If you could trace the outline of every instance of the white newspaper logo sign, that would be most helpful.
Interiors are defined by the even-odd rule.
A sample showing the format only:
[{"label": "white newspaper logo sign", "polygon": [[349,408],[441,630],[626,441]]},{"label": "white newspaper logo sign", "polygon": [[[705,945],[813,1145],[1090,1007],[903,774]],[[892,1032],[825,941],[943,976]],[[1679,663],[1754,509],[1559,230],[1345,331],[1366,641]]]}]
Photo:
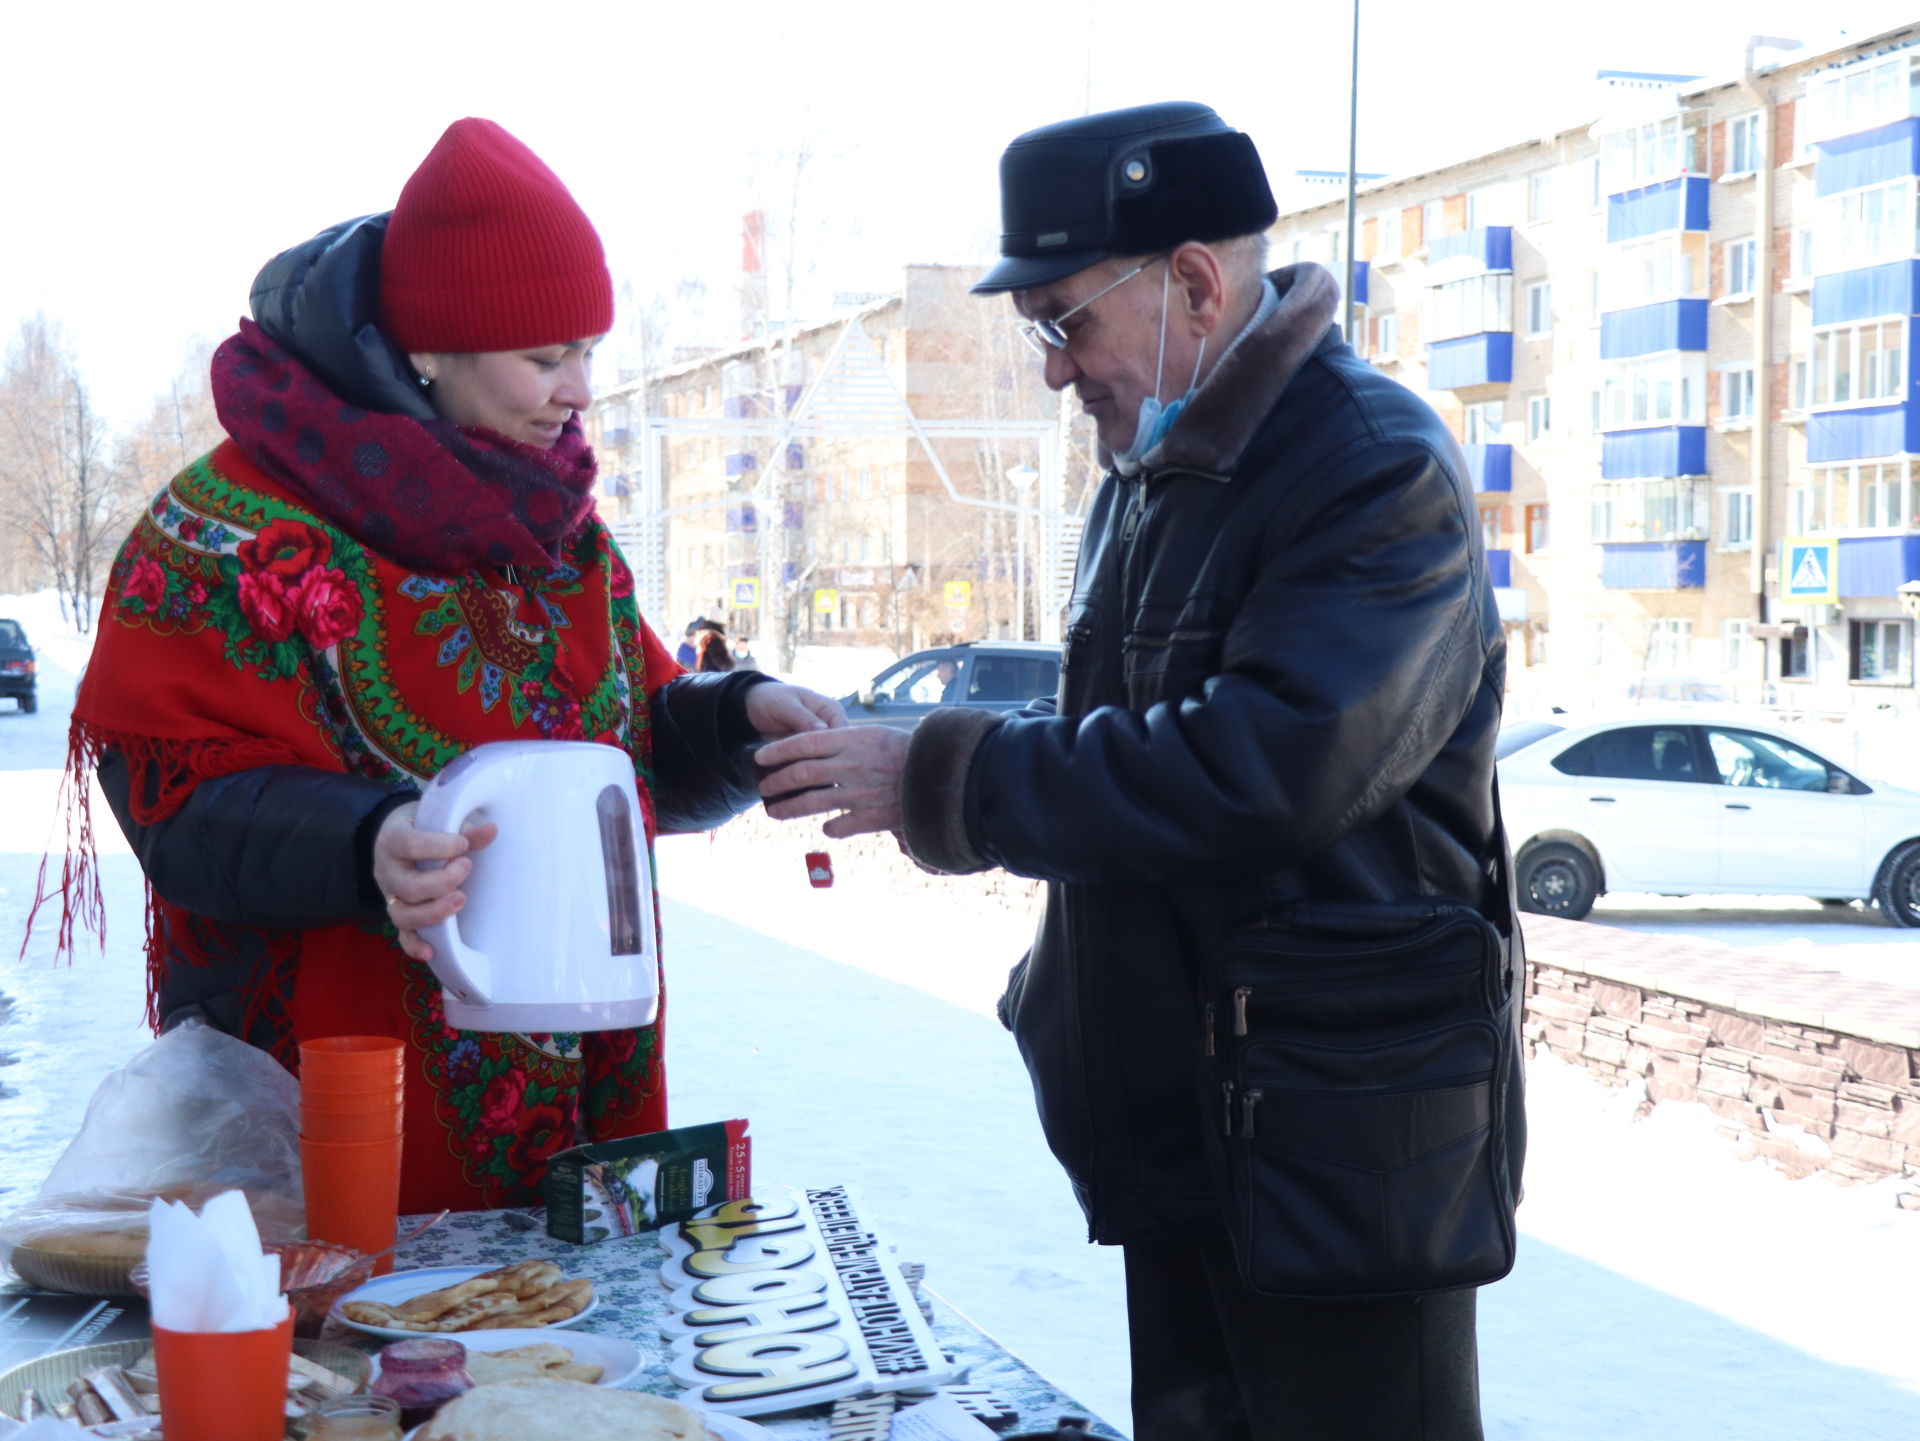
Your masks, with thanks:
[{"label": "white newspaper logo sign", "polygon": [[945,1359],[885,1244],[861,1218],[857,1198],[844,1186],[800,1192],[759,1188],[754,1196],[724,1203],[660,1233],[669,1255],[659,1274],[671,1293],[671,1314],[661,1325],[670,1345],[669,1371],[687,1403],[743,1417],[899,1389],[937,1386],[961,1377],[963,1368]]}]

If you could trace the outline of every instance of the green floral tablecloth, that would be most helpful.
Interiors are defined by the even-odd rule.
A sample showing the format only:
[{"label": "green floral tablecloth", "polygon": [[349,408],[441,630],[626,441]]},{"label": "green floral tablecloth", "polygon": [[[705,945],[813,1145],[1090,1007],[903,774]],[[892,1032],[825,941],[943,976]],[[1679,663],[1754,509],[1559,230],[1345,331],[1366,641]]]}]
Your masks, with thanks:
[{"label": "green floral tablecloth", "polygon": [[[668,1310],[668,1296],[656,1274],[667,1253],[651,1233],[581,1246],[548,1237],[543,1223],[515,1211],[457,1213],[398,1250],[396,1270],[448,1266],[498,1266],[531,1258],[551,1258],[570,1275],[592,1278],[599,1306],[574,1329],[623,1337],[639,1346],[646,1363],[629,1388],[668,1396],[678,1391],[669,1376],[661,1323]],[[924,1287],[935,1336],[948,1354],[966,1366],[968,1386],[985,1386],[1011,1403],[1019,1418],[1011,1430],[1047,1429],[1061,1416],[1091,1416],[1085,1407],[1073,1401]],[[753,1418],[779,1438],[827,1438],[829,1407]],[[381,1341],[330,1323],[326,1335],[377,1351]],[[1115,1438],[1122,1434],[1096,1420],[1094,1435]],[[423,1218],[402,1218],[402,1234]]]}]

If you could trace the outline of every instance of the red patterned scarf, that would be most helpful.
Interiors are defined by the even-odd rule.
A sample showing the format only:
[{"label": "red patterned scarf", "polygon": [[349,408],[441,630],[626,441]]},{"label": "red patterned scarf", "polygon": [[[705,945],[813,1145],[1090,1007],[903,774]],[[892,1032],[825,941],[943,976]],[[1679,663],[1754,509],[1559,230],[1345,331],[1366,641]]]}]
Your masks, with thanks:
[{"label": "red patterned scarf", "polygon": [[220,423],[255,465],[380,553],[415,569],[450,575],[481,565],[551,566],[559,561],[558,546],[592,514],[596,461],[575,416],[550,450],[519,442],[490,430],[371,411],[345,404],[253,322],[242,319],[239,332],[215,350],[211,386]]}]

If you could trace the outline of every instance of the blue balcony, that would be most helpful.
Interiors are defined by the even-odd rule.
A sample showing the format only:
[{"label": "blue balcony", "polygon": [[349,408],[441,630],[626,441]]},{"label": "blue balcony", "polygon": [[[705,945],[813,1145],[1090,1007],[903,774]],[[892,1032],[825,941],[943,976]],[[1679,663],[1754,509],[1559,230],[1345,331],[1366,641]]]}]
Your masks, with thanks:
[{"label": "blue balcony", "polygon": [[1459,389],[1482,385],[1509,383],[1512,377],[1512,332],[1489,332],[1436,343],[1427,348],[1428,389]]},{"label": "blue balcony", "polygon": [[1920,452],[1920,406],[1904,403],[1839,410],[1810,411],[1805,422],[1808,464],[1860,460]]},{"label": "blue balcony", "polygon": [[1512,446],[1506,442],[1463,446],[1462,450],[1466,460],[1468,477],[1475,493],[1506,492],[1511,491],[1512,459]]},{"label": "blue balcony", "polygon": [[1671,300],[1601,315],[1601,355],[1603,359],[1621,359],[1672,351],[1706,351],[1709,302],[1705,298]]},{"label": "blue balcony", "polygon": [[1815,327],[1883,317],[1913,315],[1920,309],[1920,260],[1899,260],[1875,266],[1815,278],[1812,293],[1812,322]]},{"label": "blue balcony", "polygon": [[1432,240],[1428,245],[1427,264],[1431,270],[1444,262],[1463,260],[1467,263],[1449,267],[1461,274],[1512,270],[1512,226],[1481,226]]},{"label": "blue balcony", "polygon": [[631,431],[625,427],[618,428],[604,428],[601,435],[600,448],[611,450],[623,448],[631,442],[632,436]]},{"label": "blue balcony", "polygon": [[725,518],[725,529],[730,532],[755,533],[758,528],[757,509],[751,504],[727,507]]},{"label": "blue balcony", "polygon": [[1680,477],[1706,474],[1705,426],[1670,426],[1605,433],[1602,437],[1602,478],[1609,480]]},{"label": "blue balcony", "polygon": [[1818,198],[1920,174],[1920,118],[1909,117],[1875,129],[1816,143],[1815,189]]},{"label": "blue balcony", "polygon": [[1920,579],[1920,535],[1899,535],[1841,538],[1838,547],[1838,592],[1841,597],[1889,597],[1895,595],[1901,585]]},{"label": "blue balcony", "polygon": [[1709,227],[1709,199],[1712,183],[1704,176],[1686,176],[1610,196],[1607,205],[1607,241],[1611,244],[1679,230],[1706,231]]},{"label": "blue balcony", "polygon": [[1624,590],[1702,588],[1705,580],[1705,542],[1697,540],[1609,543],[1601,544],[1602,558],[1601,582],[1604,589]]},{"label": "blue balcony", "polygon": [[1510,588],[1512,584],[1512,552],[1507,549],[1491,549],[1486,552],[1488,572],[1491,585],[1496,588]]},{"label": "blue balcony", "polygon": [[1358,259],[1354,264],[1354,303],[1363,306],[1368,304],[1370,262]]},{"label": "blue balcony", "polygon": [[734,452],[725,456],[725,474],[730,478],[744,475],[754,472],[758,468],[756,458],[752,453]]}]

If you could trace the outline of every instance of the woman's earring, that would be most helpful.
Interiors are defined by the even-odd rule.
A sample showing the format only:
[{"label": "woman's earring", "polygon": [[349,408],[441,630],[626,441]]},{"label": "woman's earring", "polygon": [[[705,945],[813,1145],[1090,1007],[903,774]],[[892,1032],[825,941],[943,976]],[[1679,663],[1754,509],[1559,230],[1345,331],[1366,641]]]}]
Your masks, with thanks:
[{"label": "woman's earring", "polygon": [[423,390],[429,388],[433,383],[433,375],[423,374],[417,377],[420,386]]}]

